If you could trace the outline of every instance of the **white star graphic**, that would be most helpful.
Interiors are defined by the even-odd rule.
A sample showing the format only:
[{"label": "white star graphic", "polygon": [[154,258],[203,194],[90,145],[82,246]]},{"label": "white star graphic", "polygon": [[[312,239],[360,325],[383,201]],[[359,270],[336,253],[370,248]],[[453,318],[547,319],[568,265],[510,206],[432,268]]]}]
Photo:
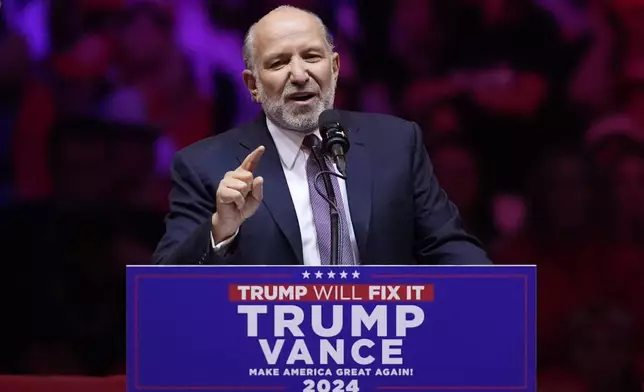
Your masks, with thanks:
[{"label": "white star graphic", "polygon": [[333,279],[335,277],[336,273],[332,271],[330,271],[326,274],[328,275],[329,279]]},{"label": "white star graphic", "polygon": [[302,273],[302,275],[304,279],[308,279],[310,275],[311,274],[307,271],[306,271]]},{"label": "white star graphic", "polygon": [[321,279],[323,274],[323,273],[319,271],[318,270],[315,274],[316,279]]},{"label": "white star graphic", "polygon": [[360,275],[360,274],[357,270],[353,272],[352,275],[353,279],[358,279]]},{"label": "white star graphic", "polygon": [[342,271],[340,274],[340,278],[342,279],[346,279],[348,274],[346,273],[348,272]]}]

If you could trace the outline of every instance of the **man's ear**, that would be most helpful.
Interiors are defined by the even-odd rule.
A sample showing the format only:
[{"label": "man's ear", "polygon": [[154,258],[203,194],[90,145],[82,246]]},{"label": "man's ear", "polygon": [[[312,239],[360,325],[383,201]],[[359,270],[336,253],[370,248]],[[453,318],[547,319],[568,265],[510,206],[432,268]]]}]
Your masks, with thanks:
[{"label": "man's ear", "polygon": [[339,53],[335,52],[332,55],[332,71],[335,79],[337,80],[339,76],[340,66],[340,57]]},{"label": "man's ear", "polygon": [[255,102],[259,102],[259,99],[257,87],[257,83],[256,79],[251,70],[245,69],[242,73],[242,77],[245,84],[251,96],[251,99]]}]

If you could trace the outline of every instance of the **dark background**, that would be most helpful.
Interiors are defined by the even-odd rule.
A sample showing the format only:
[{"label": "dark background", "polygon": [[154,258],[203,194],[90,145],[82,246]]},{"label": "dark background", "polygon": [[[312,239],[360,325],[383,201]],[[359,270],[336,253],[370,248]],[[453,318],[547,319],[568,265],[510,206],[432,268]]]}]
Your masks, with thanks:
[{"label": "dark background", "polygon": [[169,163],[174,151],[254,117],[260,109],[250,101],[241,80],[243,34],[254,20],[283,2],[310,9],[321,15],[333,33],[342,63],[336,106],[345,109],[391,113],[420,123],[440,182],[463,215],[467,228],[481,239],[497,264],[538,264],[538,346],[541,391],[638,391],[644,376],[644,352],[640,347],[644,302],[644,0],[333,0],[325,1],[213,0],[147,1],[103,0],[3,0],[0,36],[0,238],[2,242],[0,372],[7,374],[70,374],[99,376],[124,373],[124,265],[147,264],[162,231],[167,205]]}]

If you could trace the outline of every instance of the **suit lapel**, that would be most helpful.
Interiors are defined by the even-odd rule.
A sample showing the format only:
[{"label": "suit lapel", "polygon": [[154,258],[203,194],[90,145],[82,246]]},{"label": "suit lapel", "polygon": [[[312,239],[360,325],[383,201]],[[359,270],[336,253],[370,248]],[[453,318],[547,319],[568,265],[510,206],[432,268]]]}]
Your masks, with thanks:
[{"label": "suit lapel", "polygon": [[367,242],[371,216],[372,194],[372,164],[368,150],[366,145],[364,132],[359,132],[358,124],[352,124],[352,123],[346,112],[342,112],[344,125],[347,129],[348,138],[351,144],[347,157],[347,177],[346,184],[348,197],[348,201],[351,217],[361,260],[363,264],[370,258],[368,254]]},{"label": "suit lapel", "polygon": [[248,129],[244,130],[240,143],[242,147],[238,155],[240,164],[250,152],[261,145],[265,146],[265,151],[254,173],[254,177],[261,176],[265,179],[264,188],[263,203],[286,238],[301,265],[303,262],[303,253],[299,225],[278,152],[266,125],[265,116],[261,115],[257,121],[250,125]]}]

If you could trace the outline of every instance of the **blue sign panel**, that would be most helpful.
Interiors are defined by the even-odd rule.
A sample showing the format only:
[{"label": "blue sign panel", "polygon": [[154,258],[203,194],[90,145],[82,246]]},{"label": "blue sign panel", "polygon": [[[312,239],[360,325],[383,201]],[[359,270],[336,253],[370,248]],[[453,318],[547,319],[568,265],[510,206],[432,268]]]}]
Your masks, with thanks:
[{"label": "blue sign panel", "polygon": [[250,267],[232,266],[129,266],[127,272],[128,302],[128,391],[280,391],[327,392],[451,390],[466,391],[535,391],[535,266],[406,266],[317,267],[305,266]]}]

